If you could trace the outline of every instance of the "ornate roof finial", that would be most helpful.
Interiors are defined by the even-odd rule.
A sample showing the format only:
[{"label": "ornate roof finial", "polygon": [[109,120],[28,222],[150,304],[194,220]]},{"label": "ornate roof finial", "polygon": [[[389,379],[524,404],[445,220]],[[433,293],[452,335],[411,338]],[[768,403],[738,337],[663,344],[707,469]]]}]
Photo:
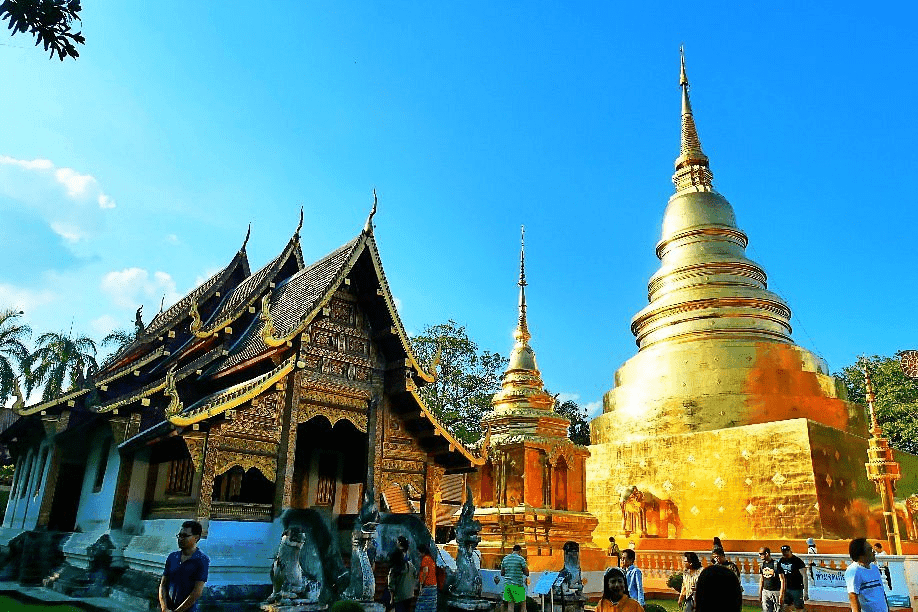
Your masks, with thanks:
[{"label": "ornate roof finial", "polygon": [[300,233],[303,223],[304,217],[303,206],[301,205],[299,218],[299,222],[294,235],[298,237]]},{"label": "ornate roof finial", "polygon": [[249,222],[247,232],[242,245],[240,249],[240,251],[244,251],[245,250],[250,237],[251,231],[251,222]]},{"label": "ornate roof finial", "polygon": [[684,190],[692,189],[696,191],[711,191],[713,175],[709,168],[709,160],[703,152],[694,121],[689,95],[689,82],[686,74],[685,65],[684,49],[680,45],[680,58],[681,62],[680,79],[680,86],[682,90],[682,106],[680,155],[675,162],[676,171],[673,178],[677,193]]},{"label": "ornate roof finial", "polygon": [[875,394],[869,370],[867,359],[861,359],[861,367],[864,373],[866,390],[866,399],[868,406],[869,416],[871,421],[870,426],[870,432],[875,436],[881,436],[883,432],[878,423],[875,408]]},{"label": "ornate roof finial", "polygon": [[521,241],[520,264],[520,275],[518,284],[520,288],[519,307],[519,314],[518,327],[514,335],[515,339],[520,342],[525,344],[532,337],[528,331],[527,314],[527,309],[525,293],[525,288],[527,284],[525,273],[525,228],[521,225]]},{"label": "ornate roof finial", "polygon": [[364,228],[364,232],[368,234],[373,234],[373,227],[372,220],[377,210],[378,199],[375,187],[374,186],[373,193],[373,203],[371,211],[368,217]]}]

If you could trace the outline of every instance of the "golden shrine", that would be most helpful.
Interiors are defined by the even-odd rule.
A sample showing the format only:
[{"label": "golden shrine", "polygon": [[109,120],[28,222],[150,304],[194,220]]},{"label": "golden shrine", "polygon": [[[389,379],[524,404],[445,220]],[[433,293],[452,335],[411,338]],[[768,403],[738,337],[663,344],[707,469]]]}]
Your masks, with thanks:
[{"label": "golden shrine", "polygon": [[[868,431],[863,407],[848,401],[843,385],[830,374],[826,362],[791,341],[790,309],[780,297],[768,290],[765,271],[744,254],[749,239],[737,225],[732,205],[712,187],[713,176],[695,128],[683,56],[680,83],[682,91],[681,152],[675,163],[675,193],[668,202],[656,251],[662,265],[648,283],[648,305],[633,317],[631,327],[640,351],[616,371],[614,387],[604,395],[603,413],[591,422],[591,455],[587,460],[587,489],[589,502],[598,519],[597,543],[611,536],[705,539],[715,536],[732,539],[885,537],[880,497],[864,471]],[[898,484],[904,497],[918,489],[918,457],[895,451],[905,477]]]},{"label": "golden shrine", "polygon": [[492,399],[493,411],[482,419],[482,427],[487,433],[480,447],[484,465],[467,476],[476,507],[474,518],[482,523],[480,550],[483,568],[497,567],[502,557],[510,552],[515,544],[521,545],[532,570],[555,569],[563,565],[563,546],[568,541],[581,542],[580,557],[585,561],[602,557],[602,551],[591,544],[593,530],[598,522],[587,510],[585,491],[585,463],[590,454],[586,447],[575,445],[568,437],[569,420],[552,410],[556,399],[545,391],[533,350],[529,344],[531,336],[527,322],[525,254],[521,245],[519,314],[514,344],[500,390]]}]

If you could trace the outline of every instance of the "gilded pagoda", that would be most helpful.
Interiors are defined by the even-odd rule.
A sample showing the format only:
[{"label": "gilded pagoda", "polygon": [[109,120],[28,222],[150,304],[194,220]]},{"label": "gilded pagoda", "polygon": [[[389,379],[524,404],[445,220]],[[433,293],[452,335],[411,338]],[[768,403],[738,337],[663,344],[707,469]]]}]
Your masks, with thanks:
[{"label": "gilded pagoda", "polygon": [[[588,498],[599,520],[597,536],[625,534],[635,537],[720,538],[734,539],[884,537],[880,500],[863,470],[868,435],[864,407],[848,401],[843,384],[830,374],[826,362],[792,341],[789,306],[768,288],[763,267],[746,257],[747,236],[737,225],[732,205],[712,187],[713,175],[696,131],[683,57],[680,83],[682,92],[681,149],[675,164],[675,191],[666,208],[656,254],[662,264],[648,283],[648,305],[631,320],[639,351],[615,372],[614,387],[604,395],[603,413],[591,422],[591,456],[587,462]],[[909,479],[899,482],[905,495],[918,489],[918,457],[895,453]]]},{"label": "gilded pagoda", "polygon": [[482,523],[480,550],[482,557],[482,567],[497,567],[502,557],[519,543],[532,569],[550,569],[563,566],[563,546],[568,540],[586,544],[580,554],[588,558],[601,556],[601,551],[590,543],[597,520],[587,511],[585,462],[590,453],[587,448],[573,443],[568,436],[569,420],[553,410],[555,398],[545,391],[534,353],[529,343],[531,336],[527,321],[525,251],[521,245],[519,288],[518,324],[514,334],[515,343],[502,382],[502,388],[492,399],[493,410],[481,419],[486,436],[480,446],[484,464],[467,478],[473,494],[476,508],[474,517]]},{"label": "gilded pagoda", "polygon": [[69,534],[63,547],[65,567],[88,568],[87,548],[101,541],[110,542],[131,583],[141,573],[157,583],[166,554],[175,548],[174,534],[183,520],[196,519],[206,527],[203,545],[211,559],[209,587],[233,586],[236,599],[245,587],[260,588],[268,583],[271,562],[283,528],[279,517],[288,510],[309,509],[323,516],[329,533],[321,534],[330,550],[350,550],[350,533],[370,477],[381,508],[414,514],[434,532],[441,480],[448,474],[468,472],[481,462],[439,424],[418,395],[418,389],[435,378],[435,364],[419,364],[400,319],[381,263],[371,216],[358,236],[314,263],[305,264],[300,245],[300,224],[277,257],[256,272],[250,270],[245,241],[226,266],[148,323],[82,387],[52,401],[17,408],[21,417],[1,434],[17,461],[12,490],[0,534],[0,544],[8,553],[17,550],[14,541],[43,531]]}]

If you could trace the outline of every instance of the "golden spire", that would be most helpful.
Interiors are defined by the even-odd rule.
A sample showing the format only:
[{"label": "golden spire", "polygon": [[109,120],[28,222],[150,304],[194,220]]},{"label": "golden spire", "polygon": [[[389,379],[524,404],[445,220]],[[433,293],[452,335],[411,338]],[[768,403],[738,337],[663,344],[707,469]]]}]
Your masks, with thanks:
[{"label": "golden spire", "polygon": [[519,304],[518,327],[514,334],[514,338],[521,344],[526,344],[531,337],[528,329],[527,318],[527,309],[525,293],[525,288],[527,285],[525,274],[525,228],[521,225],[521,241],[520,264],[520,275],[518,284],[520,288]]},{"label": "golden spire", "polygon": [[691,189],[698,191],[711,191],[713,175],[709,168],[709,160],[703,152],[694,121],[689,95],[689,83],[686,73],[684,51],[680,46],[681,69],[680,74],[680,84],[682,91],[681,137],[680,155],[675,162],[675,172],[673,179],[677,193],[684,190]]},{"label": "golden spire", "polygon": [[882,430],[879,425],[877,420],[875,408],[875,395],[873,385],[871,380],[867,361],[865,359],[861,364],[865,377],[866,393],[866,399],[868,406],[870,421],[870,430],[873,435],[878,437],[882,435]]}]

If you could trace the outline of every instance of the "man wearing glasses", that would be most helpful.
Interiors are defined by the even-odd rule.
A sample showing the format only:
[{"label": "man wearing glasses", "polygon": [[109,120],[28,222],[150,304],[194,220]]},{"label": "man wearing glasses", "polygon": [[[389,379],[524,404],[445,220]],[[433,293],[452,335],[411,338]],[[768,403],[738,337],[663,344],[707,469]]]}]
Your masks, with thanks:
[{"label": "man wearing glasses", "polygon": [[201,597],[208,576],[209,559],[197,546],[202,534],[202,525],[196,521],[184,521],[181,530],[176,536],[179,549],[168,556],[159,589],[159,600],[162,612],[197,612],[197,600]]}]

